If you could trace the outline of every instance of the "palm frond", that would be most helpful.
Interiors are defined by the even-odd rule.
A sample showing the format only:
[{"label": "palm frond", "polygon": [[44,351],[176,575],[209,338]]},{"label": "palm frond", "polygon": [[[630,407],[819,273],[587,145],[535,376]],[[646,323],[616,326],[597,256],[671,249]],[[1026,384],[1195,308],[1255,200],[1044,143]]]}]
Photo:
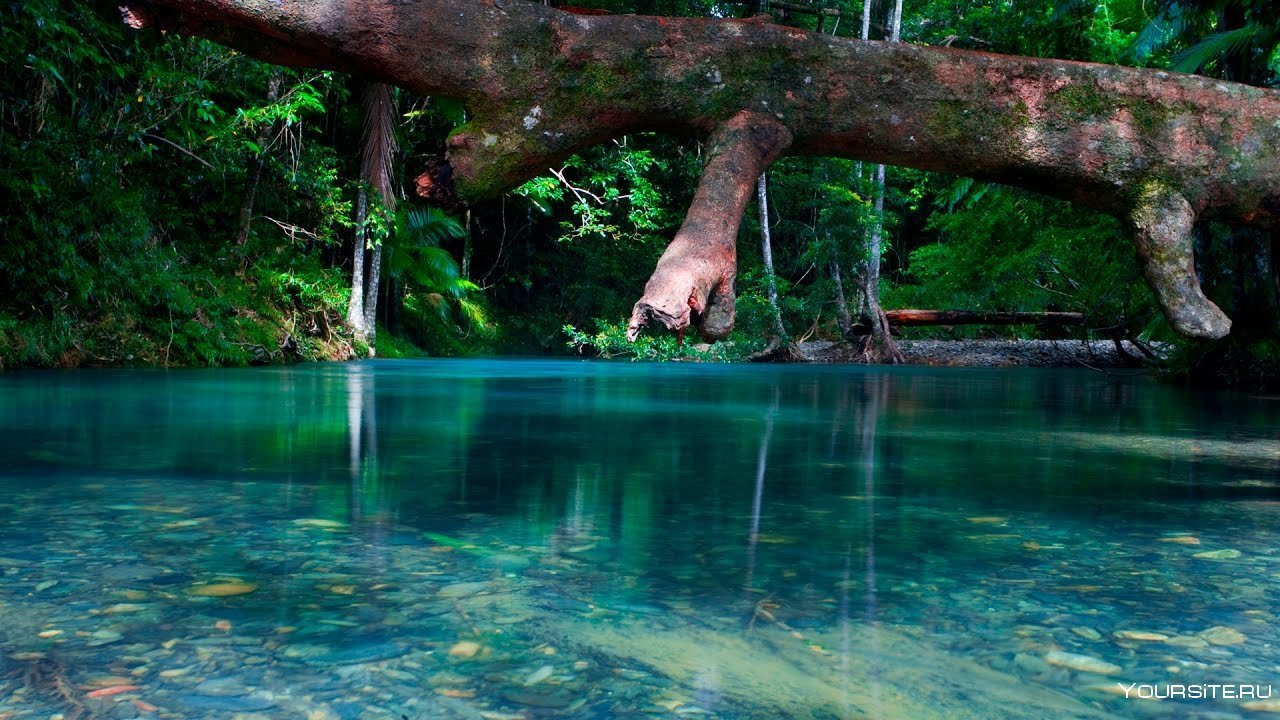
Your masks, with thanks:
[{"label": "palm frond", "polygon": [[1137,61],[1143,60],[1182,34],[1188,27],[1189,17],[1180,3],[1172,3],[1148,22],[1122,55],[1126,60]]},{"label": "palm frond", "polygon": [[384,206],[390,211],[394,211],[395,201],[392,177],[394,155],[398,148],[395,132],[394,117],[394,102],[389,85],[381,83],[371,83],[367,86],[364,100],[365,120],[362,147],[362,176],[381,196]]},{"label": "palm frond", "polygon": [[1194,73],[1215,58],[1228,56],[1245,50],[1258,37],[1264,33],[1261,25],[1251,24],[1234,30],[1209,35],[1191,47],[1180,52],[1172,58],[1170,69],[1180,72]]},{"label": "palm frond", "polygon": [[460,238],[465,235],[465,228],[454,218],[437,208],[421,208],[408,211],[405,215],[405,227],[422,245],[437,246],[444,240]]}]

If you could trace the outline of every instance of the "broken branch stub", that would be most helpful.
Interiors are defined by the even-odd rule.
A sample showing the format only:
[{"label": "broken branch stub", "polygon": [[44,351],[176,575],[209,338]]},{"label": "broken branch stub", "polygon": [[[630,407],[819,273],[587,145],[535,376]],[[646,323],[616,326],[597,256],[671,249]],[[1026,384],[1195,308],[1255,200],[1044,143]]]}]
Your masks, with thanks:
[{"label": "broken branch stub", "polygon": [[646,324],[657,322],[680,335],[692,324],[704,340],[713,341],[727,337],[734,323],[737,233],[746,204],[761,173],[792,144],[791,131],[771,117],[742,110],[713,131],[709,139],[707,158],[697,190],[682,226],[658,262],[639,301],[635,304],[628,327],[628,338],[633,341]]}]

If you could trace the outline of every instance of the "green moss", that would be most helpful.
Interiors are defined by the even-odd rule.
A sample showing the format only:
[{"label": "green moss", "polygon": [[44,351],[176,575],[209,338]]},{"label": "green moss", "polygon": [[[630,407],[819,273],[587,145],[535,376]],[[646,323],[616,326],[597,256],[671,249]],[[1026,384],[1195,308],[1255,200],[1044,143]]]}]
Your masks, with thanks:
[{"label": "green moss", "polygon": [[1073,82],[1049,96],[1051,102],[1059,106],[1063,115],[1081,120],[1109,116],[1116,110],[1116,104],[1114,98],[1099,90],[1090,83]]}]

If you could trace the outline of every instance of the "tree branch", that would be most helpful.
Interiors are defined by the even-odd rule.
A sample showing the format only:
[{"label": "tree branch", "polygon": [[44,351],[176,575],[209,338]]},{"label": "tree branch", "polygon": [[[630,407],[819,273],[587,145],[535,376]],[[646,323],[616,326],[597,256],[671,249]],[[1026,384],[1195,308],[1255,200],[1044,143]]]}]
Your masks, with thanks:
[{"label": "tree branch", "polygon": [[736,272],[736,237],[742,214],[760,173],[790,145],[793,136],[784,126],[769,116],[743,110],[714,131],[711,137],[701,180],[683,225],[662,256],[641,297],[634,307],[628,329],[628,338],[634,341],[643,326],[656,321],[681,336],[691,323],[708,342],[726,337],[733,328]]}]

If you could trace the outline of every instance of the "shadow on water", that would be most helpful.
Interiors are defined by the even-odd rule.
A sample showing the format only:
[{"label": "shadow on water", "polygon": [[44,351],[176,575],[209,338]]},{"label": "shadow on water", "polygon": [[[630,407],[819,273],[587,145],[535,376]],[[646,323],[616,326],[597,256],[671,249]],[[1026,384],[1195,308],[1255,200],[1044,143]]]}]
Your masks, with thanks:
[{"label": "shadow on water", "polygon": [[[117,674],[136,678],[143,703],[187,713],[211,708],[268,714],[394,712],[411,717],[547,716],[618,717],[712,713],[720,717],[1091,717],[1134,712],[1114,682],[1258,682],[1278,661],[1268,595],[1275,586],[1280,402],[1240,397],[1191,395],[1146,381],[1061,371],[896,370],[487,361],[359,363],[240,371],[25,373],[1,376],[0,608],[6,608],[5,648],[40,662],[56,656],[81,689]],[[0,712],[42,712],[41,702],[0,678]],[[1249,708],[1221,699],[1165,705],[1232,714]]]}]

